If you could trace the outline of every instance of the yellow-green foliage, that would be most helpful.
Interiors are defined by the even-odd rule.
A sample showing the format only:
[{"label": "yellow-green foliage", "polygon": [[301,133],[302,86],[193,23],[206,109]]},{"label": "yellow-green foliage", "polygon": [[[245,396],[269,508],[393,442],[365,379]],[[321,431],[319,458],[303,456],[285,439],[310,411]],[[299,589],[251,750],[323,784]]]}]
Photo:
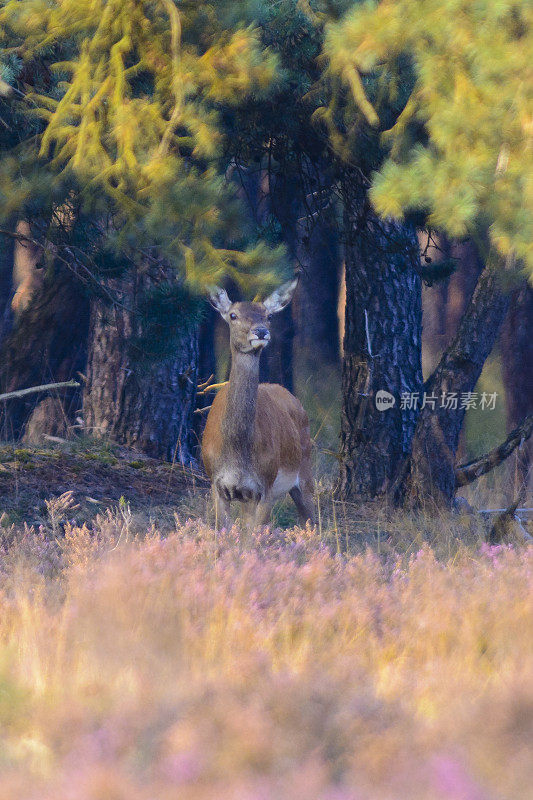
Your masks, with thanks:
[{"label": "yellow-green foliage", "polygon": [[[533,4],[519,0],[387,0],[355,4],[344,18],[328,26],[325,47],[331,74],[341,76],[351,88],[356,101],[372,125],[377,123],[377,116],[363,90],[360,76],[371,75],[386,85],[389,96],[412,79],[412,90],[403,111],[393,128],[383,134],[383,142],[391,147],[391,155],[375,179],[371,197],[381,214],[399,216],[407,209],[429,210],[429,223],[456,236],[484,234],[487,228],[500,256],[523,261],[533,275]],[[427,132],[427,142],[417,134],[422,124]]]},{"label": "yellow-green foliage", "polygon": [[[123,225],[123,245],[133,236],[140,238],[140,222],[148,228],[148,243],[164,243],[167,254],[174,255],[192,285],[206,286],[228,272],[246,284],[246,276],[258,276],[257,262],[266,267],[261,283],[271,284],[283,253],[263,246],[249,252],[216,248],[213,243],[219,235],[232,234],[227,207],[232,201],[217,162],[222,140],[219,110],[224,104],[242,102],[253,92],[260,92],[274,80],[277,64],[274,54],[261,46],[257,31],[245,21],[250,15],[247,1],[231,4],[224,0],[178,3],[173,0],[26,0],[0,3],[0,37],[6,54],[12,51],[28,62],[39,63],[55,77],[48,93],[28,92],[26,104],[47,123],[39,142],[39,158],[51,159],[50,166],[64,179],[72,174],[82,188],[82,194],[100,194],[107,199],[119,231]],[[160,228],[175,228],[165,238]]]},{"label": "yellow-green foliage", "polygon": [[202,524],[187,523],[165,539],[153,530],[146,538],[133,541],[127,512],[100,517],[92,530],[67,526],[63,535],[51,503],[51,532],[4,532],[0,600],[0,763],[3,797],[13,800],[70,798],[74,800],[250,800],[312,800],[475,800],[494,796],[504,800],[530,800],[533,781],[531,742],[533,719],[533,636],[532,547],[459,548],[452,559],[440,563],[427,545],[409,558],[392,553],[385,560],[370,550],[347,557],[333,555],[315,532],[300,530],[241,535],[235,530],[218,535]]}]

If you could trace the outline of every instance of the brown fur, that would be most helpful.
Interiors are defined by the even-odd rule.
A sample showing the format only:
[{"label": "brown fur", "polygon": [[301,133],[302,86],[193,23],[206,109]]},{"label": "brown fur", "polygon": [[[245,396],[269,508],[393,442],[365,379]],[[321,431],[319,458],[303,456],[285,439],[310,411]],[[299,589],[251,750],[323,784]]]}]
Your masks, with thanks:
[{"label": "brown fur", "polygon": [[[304,462],[309,461],[309,475],[310,473],[311,446],[308,417],[300,402],[282,386],[275,384],[260,384],[258,388],[253,441],[252,460],[257,476],[263,481],[266,488],[271,489],[280,467],[291,472],[300,472]],[[212,479],[215,466],[221,457],[223,444],[222,423],[225,413],[228,387],[226,385],[217,393],[207,420],[203,438],[202,455],[207,474]]]}]

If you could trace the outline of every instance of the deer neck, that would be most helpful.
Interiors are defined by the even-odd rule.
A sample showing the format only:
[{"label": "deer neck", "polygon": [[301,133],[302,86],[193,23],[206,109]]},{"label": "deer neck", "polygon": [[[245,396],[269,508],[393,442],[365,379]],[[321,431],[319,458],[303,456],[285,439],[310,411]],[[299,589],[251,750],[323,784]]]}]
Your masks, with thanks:
[{"label": "deer neck", "polygon": [[227,394],[226,411],[223,423],[224,447],[226,456],[231,455],[236,456],[240,462],[246,463],[251,459],[255,420],[257,395],[259,382],[259,353],[243,353],[232,349],[232,363]]}]

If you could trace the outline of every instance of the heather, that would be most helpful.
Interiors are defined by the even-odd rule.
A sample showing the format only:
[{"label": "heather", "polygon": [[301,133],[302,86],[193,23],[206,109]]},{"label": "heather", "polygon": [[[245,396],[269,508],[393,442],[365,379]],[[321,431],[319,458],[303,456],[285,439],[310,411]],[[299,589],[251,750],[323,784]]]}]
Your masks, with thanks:
[{"label": "heather", "polygon": [[302,529],[246,531],[237,526],[217,534],[200,520],[179,521],[164,535],[153,521],[140,529],[125,504],[79,525],[68,497],[49,504],[47,520],[38,527],[4,527],[1,562],[0,751],[2,778],[0,797],[8,799],[139,800],[175,798],[368,800],[404,798],[442,800],[529,799],[533,776],[530,746],[533,729],[533,547],[514,543],[490,546],[473,537],[467,544],[447,532],[407,548],[392,531],[370,547],[359,533],[340,541],[333,530]]}]

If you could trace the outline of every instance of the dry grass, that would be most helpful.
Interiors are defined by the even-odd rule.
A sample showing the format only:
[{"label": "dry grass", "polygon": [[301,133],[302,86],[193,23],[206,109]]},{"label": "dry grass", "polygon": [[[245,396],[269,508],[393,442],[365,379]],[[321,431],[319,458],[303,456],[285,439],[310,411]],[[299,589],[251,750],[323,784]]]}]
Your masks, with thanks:
[{"label": "dry grass", "polygon": [[488,548],[473,531],[462,544],[449,518],[425,523],[431,543],[406,547],[399,520],[383,521],[381,542],[368,549],[357,532],[340,543],[334,529],[241,533],[235,528],[218,536],[201,522],[178,523],[166,538],[153,528],[136,537],[127,504],[97,518],[89,528],[69,525],[75,502],[68,495],[49,504],[47,522],[38,530],[5,529],[1,562],[0,629],[0,799],[171,800],[279,800],[422,800],[529,800],[533,783],[531,740],[533,733],[533,547],[510,545]]},{"label": "dry grass", "polygon": [[[335,501],[331,492],[337,468],[338,401],[330,397],[334,374],[324,377],[323,390],[310,380],[298,388],[310,413],[315,452],[319,522],[316,530],[294,529],[295,513],[290,500],[277,505],[274,524],[289,527],[252,533],[235,528],[217,536],[203,520],[210,518],[208,495],[199,477],[107,445],[82,441],[55,448],[0,449],[0,800],[334,800],[530,800],[533,781],[533,548],[518,537],[494,548],[485,544],[489,523],[477,515],[398,515],[379,506],[365,508]],[[507,504],[515,493],[511,463],[468,490],[468,498],[477,509]]]}]

